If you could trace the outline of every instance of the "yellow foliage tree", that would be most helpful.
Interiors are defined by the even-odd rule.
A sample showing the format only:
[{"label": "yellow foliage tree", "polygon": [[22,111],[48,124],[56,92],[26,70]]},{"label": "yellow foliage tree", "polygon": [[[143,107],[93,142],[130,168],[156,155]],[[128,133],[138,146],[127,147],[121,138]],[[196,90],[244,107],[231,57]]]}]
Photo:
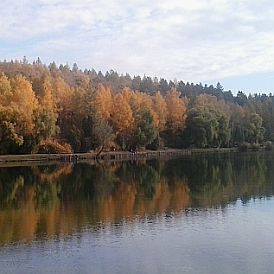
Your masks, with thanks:
[{"label": "yellow foliage tree", "polygon": [[35,121],[36,131],[37,136],[40,141],[51,137],[57,132],[57,128],[56,124],[58,115],[56,101],[53,95],[53,86],[50,78],[49,77],[45,77],[43,82],[42,85],[42,95],[40,99],[40,104],[37,112],[36,113]]},{"label": "yellow foliage tree", "polygon": [[154,111],[155,115],[156,126],[160,131],[164,129],[166,124],[167,116],[167,106],[165,101],[162,95],[159,92],[155,94],[155,95],[153,98],[153,102],[152,107]]},{"label": "yellow foliage tree", "polygon": [[3,76],[0,76],[0,105],[5,106],[9,105],[10,102],[10,98],[12,94],[11,90],[11,86],[10,81],[5,75],[1,75]]},{"label": "yellow foliage tree", "polygon": [[46,77],[43,82],[43,86],[42,84],[43,90],[43,94],[41,100],[41,105],[48,111],[56,112],[57,110],[56,102],[54,97],[53,96],[53,86],[49,77]]},{"label": "yellow foliage tree", "polygon": [[101,117],[106,120],[108,120],[109,119],[112,112],[113,106],[113,100],[111,90],[107,87],[102,86],[104,85],[99,85],[98,89],[95,91],[94,102],[94,107],[97,115]]},{"label": "yellow foliage tree", "polygon": [[64,79],[60,77],[57,77],[54,82],[54,86],[53,91],[55,99],[58,109],[62,111],[63,110],[71,109],[71,101],[73,93],[72,90],[67,83],[65,83]]},{"label": "yellow foliage tree", "polygon": [[20,75],[15,77],[11,80],[12,95],[10,99],[10,107],[14,109],[19,113],[20,113],[21,118],[24,122],[23,126],[27,134],[31,134],[34,126],[33,117],[34,113],[38,106],[38,101],[32,89],[32,86],[30,82],[24,77]]},{"label": "yellow foliage tree", "polygon": [[133,125],[134,121],[133,114],[130,106],[128,102],[126,97],[124,97],[122,93],[120,93],[114,96],[114,105],[112,115],[112,119],[111,119],[115,129],[116,129],[117,133],[125,132],[129,132],[133,129]]},{"label": "yellow foliage tree", "polygon": [[210,107],[223,113],[225,113],[229,118],[231,115],[231,109],[229,105],[224,102],[226,101],[222,100],[218,100],[216,96],[206,94],[202,94],[196,97],[198,98],[195,99],[194,106],[197,107],[197,106]]},{"label": "yellow foliage tree", "polygon": [[157,115],[153,106],[154,102],[152,96],[146,94],[141,92],[137,91],[136,92],[128,90],[126,96],[127,99],[128,97],[128,101],[133,112],[134,118],[134,124],[136,127],[140,121],[141,123],[142,118],[142,114],[144,110],[146,110],[150,112],[152,116],[154,125],[157,129],[159,122],[158,124],[158,119]]},{"label": "yellow foliage tree", "polygon": [[139,116],[142,103],[143,99],[141,94],[142,93],[138,92],[131,91],[130,96],[126,95],[128,96],[126,97],[132,111],[134,117],[135,125],[140,118]]},{"label": "yellow foliage tree", "polygon": [[167,94],[165,98],[167,109],[167,121],[168,125],[171,130],[176,130],[180,128],[183,128],[185,122],[187,109],[187,103],[186,99],[180,98],[180,93],[178,92],[174,89],[171,89]]}]

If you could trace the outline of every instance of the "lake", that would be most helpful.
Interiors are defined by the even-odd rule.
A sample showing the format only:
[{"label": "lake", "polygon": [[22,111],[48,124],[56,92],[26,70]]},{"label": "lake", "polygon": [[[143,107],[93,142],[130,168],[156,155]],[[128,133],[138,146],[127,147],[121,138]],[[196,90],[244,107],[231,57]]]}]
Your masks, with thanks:
[{"label": "lake", "polygon": [[273,273],[274,265],[274,153],[269,153],[218,154],[198,155],[165,161],[101,163],[95,166],[87,163],[51,165],[41,165],[0,168],[0,273],[167,273]]}]

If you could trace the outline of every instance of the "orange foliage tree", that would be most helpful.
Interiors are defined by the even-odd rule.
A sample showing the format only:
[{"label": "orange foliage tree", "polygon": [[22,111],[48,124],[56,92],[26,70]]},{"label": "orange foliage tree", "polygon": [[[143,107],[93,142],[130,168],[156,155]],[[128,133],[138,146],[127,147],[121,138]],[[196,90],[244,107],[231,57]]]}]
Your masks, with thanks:
[{"label": "orange foliage tree", "polygon": [[167,109],[167,118],[168,128],[172,130],[176,130],[184,127],[185,119],[186,119],[187,107],[187,100],[183,98],[180,98],[180,93],[178,92],[174,89],[171,89],[167,94],[165,98]]}]

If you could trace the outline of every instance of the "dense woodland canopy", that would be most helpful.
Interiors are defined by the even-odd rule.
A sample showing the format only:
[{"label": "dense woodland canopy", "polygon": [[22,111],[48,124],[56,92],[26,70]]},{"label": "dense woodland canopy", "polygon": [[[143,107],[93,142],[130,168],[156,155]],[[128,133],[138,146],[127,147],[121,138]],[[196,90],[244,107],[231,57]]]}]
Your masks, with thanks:
[{"label": "dense woodland canopy", "polygon": [[238,146],[244,143],[258,144],[268,141],[274,141],[274,96],[263,94],[246,95],[240,91],[235,97],[231,91],[225,91],[219,82],[216,86],[188,83],[176,80],[172,81],[144,76],[120,75],[112,69],[104,74],[93,70],[80,70],[75,63],[71,69],[68,65],[57,66],[54,62],[47,66],[41,62],[39,58],[31,64],[25,58],[20,61],[6,61],[0,62],[0,154],[67,152],[86,152],[91,150],[116,149],[120,150],[168,147],[180,148],[193,147],[207,148],[212,147],[227,147]]}]

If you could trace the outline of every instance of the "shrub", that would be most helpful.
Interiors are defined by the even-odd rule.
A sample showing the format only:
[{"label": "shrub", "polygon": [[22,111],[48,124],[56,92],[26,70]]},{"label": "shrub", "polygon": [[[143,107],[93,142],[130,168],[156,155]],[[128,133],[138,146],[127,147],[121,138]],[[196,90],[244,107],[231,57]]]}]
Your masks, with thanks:
[{"label": "shrub", "polygon": [[56,140],[48,139],[41,141],[37,148],[37,152],[35,153],[48,154],[62,154],[73,153],[73,151],[70,145],[66,143],[60,143]]},{"label": "shrub", "polygon": [[256,143],[252,143],[254,144],[251,144],[250,149],[253,151],[259,151],[260,149],[260,144]]},{"label": "shrub", "polygon": [[250,149],[250,144],[246,142],[245,142],[241,144],[240,144],[238,148],[238,149],[240,152],[244,152],[248,151],[249,147]]},{"label": "shrub", "polygon": [[160,146],[160,138],[158,137],[156,137],[152,143],[146,146],[147,149],[154,150],[158,150]]}]

